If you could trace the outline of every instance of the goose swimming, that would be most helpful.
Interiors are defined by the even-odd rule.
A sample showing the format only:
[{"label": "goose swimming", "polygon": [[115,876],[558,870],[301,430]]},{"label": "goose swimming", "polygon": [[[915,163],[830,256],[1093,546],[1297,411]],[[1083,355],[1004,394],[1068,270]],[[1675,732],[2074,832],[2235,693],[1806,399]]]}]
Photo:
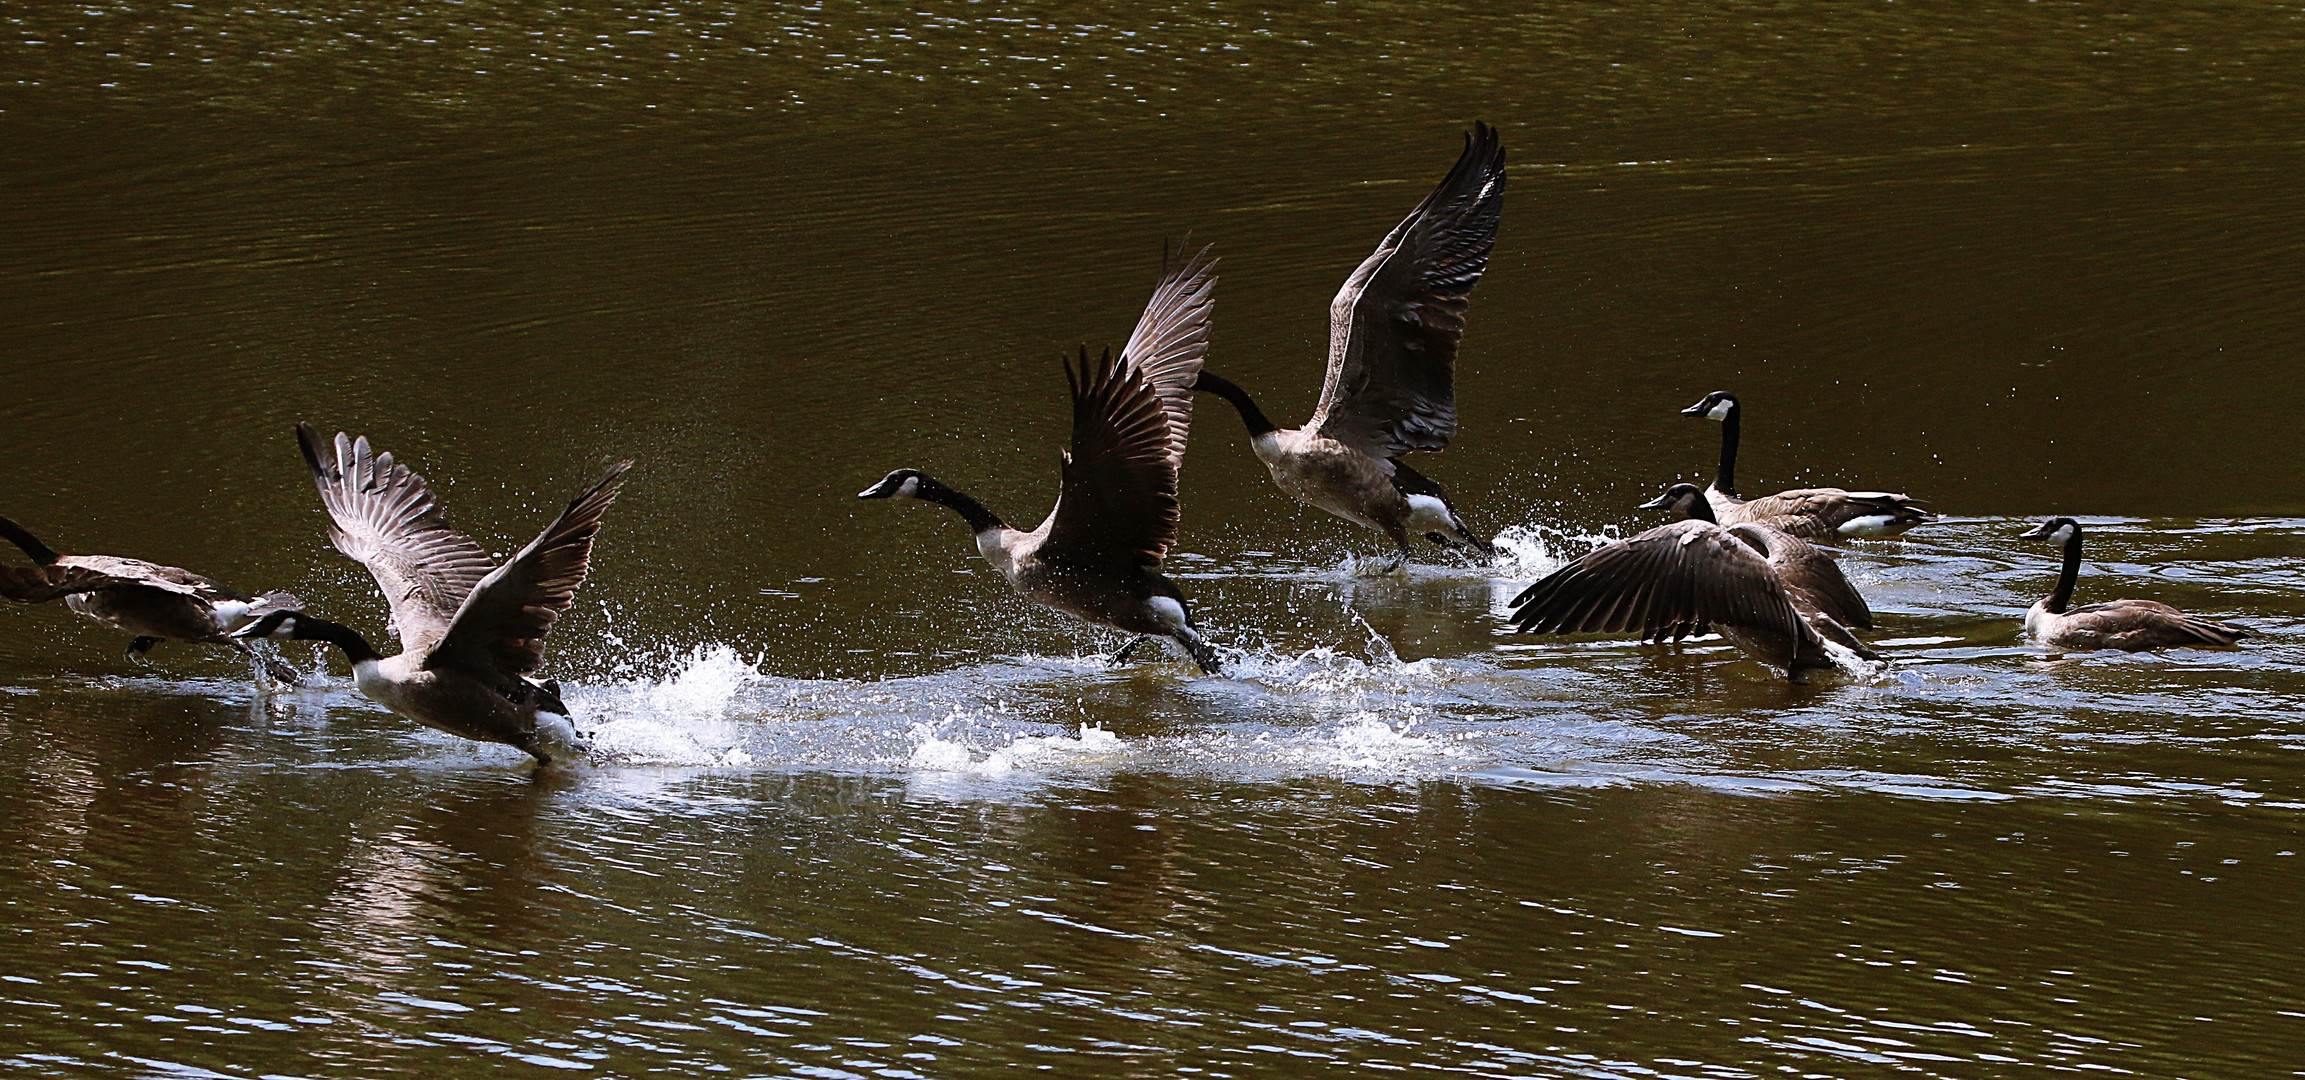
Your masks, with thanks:
[{"label": "goose swimming", "polygon": [[1122,351],[1093,361],[1083,346],[1076,366],[1064,365],[1072,395],[1073,429],[1057,504],[1037,529],[1027,532],[1012,528],[974,499],[915,468],[897,469],[857,495],[862,500],[901,497],[943,504],[960,515],[974,534],[980,553],[1021,595],[1092,622],[1137,635],[1111,659],[1116,665],[1151,636],[1172,638],[1210,675],[1222,671],[1215,649],[1193,627],[1181,590],[1158,569],[1179,534],[1178,476],[1189,433],[1192,384],[1205,358],[1215,282],[1209,247],[1168,269]]},{"label": "goose swimming", "polygon": [[2234,647],[2242,637],[2254,636],[2247,628],[2190,615],[2162,602],[2126,599],[2070,607],[2081,559],[2082,525],[2071,517],[2054,517],[2022,535],[2020,539],[2046,539],[2063,545],[2063,562],[2058,581],[2052,592],[2027,610],[2025,630],[2047,647],[2081,652],[2107,648],[2133,652],[2173,646]]},{"label": "goose swimming", "polygon": [[1634,633],[1646,639],[1680,638],[1710,628],[1753,658],[1786,671],[1790,682],[1806,682],[1809,672],[1836,668],[1824,645],[1829,641],[1867,660],[1880,659],[1851,633],[1848,627],[1871,628],[1873,619],[1867,606],[1830,557],[1798,537],[1759,523],[1718,524],[1703,490],[1680,482],[1642,508],[1672,510],[1685,518],[1603,546],[1556,570],[1515,597],[1510,620],[1521,630],[1554,633]]},{"label": "goose swimming", "polygon": [[[298,609],[302,604],[291,593],[274,591],[250,599],[206,577],[181,568],[129,558],[101,555],[59,555],[11,519],[0,518],[0,532],[34,562],[32,567],[0,566],[0,596],[30,604],[62,598],[68,609],[132,636],[125,656],[140,663],[154,646],[167,640],[226,645],[253,656],[247,644],[229,635],[270,612]],[[266,673],[276,680],[294,684],[301,674],[273,656],[261,657]]]},{"label": "goose swimming", "polygon": [[331,519],[329,538],[337,549],[368,568],[387,600],[402,651],[388,658],[350,627],[299,612],[274,612],[237,631],[237,638],[275,637],[328,642],[344,651],[362,693],[408,719],[463,738],[514,745],[545,765],[553,760],[547,734],[583,752],[556,683],[528,677],[541,666],[544,639],[588,575],[591,544],[631,462],[619,462],[504,565],[496,566],[476,541],[450,528],[425,480],[385,453],[374,453],[367,439],[336,434],[332,449],[309,424],[296,426],[301,451]]},{"label": "goose swimming", "polygon": [[1716,476],[1705,492],[1717,519],[1726,523],[1758,522],[1769,524],[1797,537],[1813,540],[1848,538],[1884,539],[1896,537],[1912,527],[1938,519],[1903,493],[1819,488],[1795,489],[1748,501],[1735,492],[1734,471],[1740,435],[1740,404],[1734,394],[1717,390],[1683,411],[1682,415],[1716,420],[1723,424],[1722,448]]},{"label": "goose swimming", "polygon": [[1195,385],[1232,403],[1248,428],[1252,449],[1282,491],[1299,501],[1387,535],[1397,550],[1389,570],[1405,564],[1412,535],[1489,558],[1494,547],[1466,525],[1441,487],[1400,460],[1409,452],[1444,450],[1458,430],[1452,373],[1472,290],[1487,266],[1501,215],[1505,185],[1505,157],[1494,129],[1478,122],[1452,170],[1350,275],[1330,304],[1330,347],[1325,385],[1313,415],[1301,429],[1278,428],[1239,385],[1204,370]]}]

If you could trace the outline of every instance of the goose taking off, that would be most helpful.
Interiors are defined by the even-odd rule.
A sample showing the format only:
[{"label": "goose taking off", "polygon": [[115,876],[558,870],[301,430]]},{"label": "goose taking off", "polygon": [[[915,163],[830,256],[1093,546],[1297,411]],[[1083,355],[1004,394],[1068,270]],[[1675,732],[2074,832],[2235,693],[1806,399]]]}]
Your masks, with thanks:
[{"label": "goose taking off", "polygon": [[2046,646],[2062,650],[2083,651],[2109,648],[2133,652],[2172,646],[2233,646],[2253,633],[2242,627],[2201,618],[2156,601],[2127,599],[2069,607],[2081,560],[2082,526],[2071,517],[2054,517],[2023,535],[2019,539],[2047,539],[2063,545],[2063,564],[2055,590],[2028,609],[2024,629]]},{"label": "goose taking off", "polygon": [[[58,554],[12,520],[0,517],[0,532],[35,563],[30,567],[0,566],[0,596],[29,604],[62,598],[69,609],[132,636],[126,657],[139,663],[154,645],[166,640],[228,645],[247,655],[248,645],[228,635],[270,612],[298,609],[302,605],[292,594],[275,591],[250,599],[206,577],[178,568],[134,559],[101,555],[67,556]],[[272,679],[294,684],[300,675],[275,657],[261,658]]]},{"label": "goose taking off", "polygon": [[1030,533],[1011,528],[977,501],[916,469],[897,469],[857,496],[864,499],[905,497],[948,505],[966,521],[984,558],[1024,597],[1137,636],[1112,657],[1116,665],[1148,637],[1172,637],[1209,675],[1221,672],[1215,651],[1192,625],[1180,589],[1158,569],[1179,533],[1178,475],[1190,430],[1191,386],[1205,358],[1215,281],[1208,247],[1168,269],[1121,354],[1092,361],[1083,347],[1078,370],[1066,362],[1073,412],[1072,446],[1064,457],[1060,497],[1045,521]]},{"label": "goose taking off", "polygon": [[1896,537],[1914,526],[1938,519],[1905,494],[1828,488],[1795,489],[1748,501],[1735,493],[1734,470],[1740,435],[1740,405],[1734,394],[1717,390],[1683,411],[1682,415],[1716,420],[1723,424],[1722,450],[1715,479],[1705,492],[1717,519],[1727,523],[1760,522],[1799,537],[1818,541],[1845,538],[1883,539]]},{"label": "goose taking off", "polygon": [[555,682],[530,679],[542,660],[544,638],[587,577],[592,540],[630,462],[619,462],[597,483],[576,497],[540,535],[502,566],[495,566],[478,543],[449,527],[425,481],[387,453],[375,454],[366,439],[336,434],[332,451],[315,429],[301,422],[296,429],[303,455],[331,519],[329,538],[337,549],[368,568],[386,597],[402,651],[385,658],[358,632],[337,623],[295,612],[272,613],[239,630],[238,638],[275,637],[325,641],[343,649],[362,693],[411,720],[465,738],[513,745],[549,765],[542,726],[582,750]]},{"label": "goose taking off", "polygon": [[1805,682],[1810,671],[1835,668],[1824,646],[1829,641],[1871,661],[1879,658],[1847,629],[1872,627],[1872,614],[1831,558],[1799,538],[1761,524],[1745,523],[1724,527],[1715,521],[1703,490],[1682,482],[1642,507],[1671,509],[1687,518],[1598,548],[1533,584],[1514,599],[1511,620],[1520,630],[1556,633],[1634,633],[1648,639],[1680,638],[1709,627],[1755,659],[1785,671],[1792,682]]},{"label": "goose taking off", "polygon": [[1196,386],[1230,400],[1248,427],[1252,448],[1281,490],[1299,501],[1385,534],[1396,545],[1395,570],[1405,562],[1413,535],[1446,547],[1468,549],[1485,560],[1495,549],[1465,524],[1440,486],[1399,460],[1412,451],[1442,451],[1457,432],[1452,373],[1472,290],[1487,265],[1500,219],[1505,186],[1505,157],[1493,128],[1477,123],[1453,169],[1350,275],[1331,302],[1329,359],[1322,395],[1311,419],[1300,429],[1275,426],[1240,386],[1204,371]]}]

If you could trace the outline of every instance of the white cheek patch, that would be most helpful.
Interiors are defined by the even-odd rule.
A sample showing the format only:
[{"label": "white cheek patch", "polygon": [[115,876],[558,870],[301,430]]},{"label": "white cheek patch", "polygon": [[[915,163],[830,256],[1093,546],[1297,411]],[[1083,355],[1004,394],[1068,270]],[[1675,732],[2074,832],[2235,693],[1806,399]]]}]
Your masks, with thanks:
[{"label": "white cheek patch", "polygon": [[2051,534],[2051,538],[2057,542],[2062,543],[2069,541],[2074,534],[2074,527],[2070,525],[2061,525],[2055,532]]},{"label": "white cheek patch", "polygon": [[916,497],[920,487],[920,481],[918,477],[907,477],[902,483],[898,490],[899,494],[908,497]]},{"label": "white cheek patch", "polygon": [[1735,403],[1725,400],[1717,404],[1706,413],[1707,418],[1717,421],[1725,421]]}]

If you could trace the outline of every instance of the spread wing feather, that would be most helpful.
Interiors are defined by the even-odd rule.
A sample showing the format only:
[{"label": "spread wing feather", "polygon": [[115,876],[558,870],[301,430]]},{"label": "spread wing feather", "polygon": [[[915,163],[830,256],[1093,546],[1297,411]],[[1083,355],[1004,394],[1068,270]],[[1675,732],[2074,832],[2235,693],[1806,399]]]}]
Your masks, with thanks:
[{"label": "spread wing feather", "polygon": [[1121,353],[1125,363],[1137,369],[1159,398],[1168,422],[1170,459],[1180,468],[1189,435],[1193,397],[1192,387],[1203,366],[1208,348],[1215,286],[1213,244],[1199,249],[1180,263],[1164,267],[1164,274]]},{"label": "spread wing feather", "polygon": [[592,542],[631,462],[616,463],[600,481],[576,497],[537,538],[472,588],[424,665],[427,669],[453,663],[471,669],[492,665],[508,677],[528,674],[542,664],[543,639],[559,616],[571,606],[574,595],[587,576]]},{"label": "spread wing feather", "polygon": [[1521,630],[1557,633],[1636,633],[1645,637],[1665,632],[1679,633],[1699,623],[1759,630],[1798,638],[1802,624],[1793,602],[1766,559],[1722,528],[1707,522],[1687,519],[1606,545],[1570,563],[1532,585],[1514,599],[1512,620]]},{"label": "spread wing feather", "polygon": [[1373,456],[1390,459],[1412,451],[1444,449],[1458,428],[1453,396],[1453,368],[1472,289],[1487,266],[1501,214],[1505,184],[1505,157],[1493,128],[1477,123],[1452,171],[1351,275],[1332,300],[1329,362],[1322,397],[1308,427]]},{"label": "spread wing feather", "polygon": [[316,430],[300,422],[297,431],[304,456],[331,520],[329,537],[336,548],[371,571],[391,608],[392,625],[406,651],[418,651],[437,643],[472,590],[494,568],[485,551],[473,540],[449,527],[423,479],[385,453],[375,454],[364,436],[355,440],[340,432],[335,436],[332,454]]},{"label": "spread wing feather", "polygon": [[1178,526],[1177,463],[1171,453],[1172,433],[1162,400],[1135,367],[1109,353],[1093,362],[1083,349],[1077,373],[1070,361],[1065,367],[1073,401],[1073,442],[1065,457],[1060,499],[1042,528],[1045,538],[1038,550],[1042,558],[1060,563],[1114,569],[1156,566],[1176,539]]}]

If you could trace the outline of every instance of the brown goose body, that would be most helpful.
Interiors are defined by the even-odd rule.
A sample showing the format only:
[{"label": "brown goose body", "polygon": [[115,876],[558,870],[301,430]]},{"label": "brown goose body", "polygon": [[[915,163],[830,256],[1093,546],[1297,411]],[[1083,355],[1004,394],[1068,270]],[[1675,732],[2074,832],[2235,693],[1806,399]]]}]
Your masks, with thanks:
[{"label": "brown goose body", "polygon": [[1204,372],[1196,388],[1218,393],[1236,406],[1248,428],[1253,450],[1285,495],[1385,535],[1396,547],[1395,567],[1405,561],[1412,536],[1488,556],[1493,546],[1466,526],[1440,486],[1399,461],[1406,453],[1444,450],[1458,430],[1452,372],[1472,291],[1488,263],[1501,214],[1505,184],[1505,157],[1493,128],[1478,123],[1451,171],[1348,277],[1331,302],[1329,363],[1320,402],[1304,427],[1284,430],[1271,423],[1241,387]]},{"label": "brown goose body", "polygon": [[[131,636],[130,656],[140,656],[158,642],[170,640],[225,645],[246,652],[246,646],[228,635],[271,611],[296,609],[302,605],[291,593],[273,592],[252,599],[206,577],[180,568],[124,557],[97,555],[59,555],[11,520],[0,518],[0,536],[5,536],[34,561],[31,567],[0,566],[0,596],[29,604],[62,598],[68,609]],[[269,666],[276,677],[294,680],[294,671],[276,663]]]},{"label": "brown goose body", "polygon": [[1026,599],[1064,611],[1089,622],[1138,635],[1173,637],[1175,629],[1171,618],[1155,600],[1171,601],[1181,613],[1184,595],[1174,582],[1153,568],[1140,566],[1118,569],[1068,559],[1062,549],[1045,552],[1047,535],[1042,529],[1027,533],[1007,528],[978,535],[979,545],[988,562]]},{"label": "brown goose body", "polygon": [[1166,270],[1122,352],[1093,361],[1083,348],[1077,366],[1065,365],[1072,393],[1073,431],[1057,504],[1036,530],[1014,530],[976,500],[916,469],[897,469],[858,495],[862,498],[912,498],[946,505],[970,526],[981,555],[1024,597],[1097,624],[1140,636],[1113,658],[1116,663],[1148,637],[1172,638],[1209,674],[1222,670],[1217,654],[1191,623],[1182,591],[1158,569],[1178,536],[1178,476],[1189,435],[1192,386],[1205,359],[1214,288],[1213,261],[1206,248]]},{"label": "brown goose body", "polygon": [[1717,390],[1683,411],[1683,415],[1717,420],[1723,424],[1722,450],[1715,478],[1704,491],[1714,515],[1722,524],[1760,523],[1802,539],[1828,541],[1854,538],[1875,539],[1893,538],[1915,526],[1938,519],[1905,493],[1877,491],[1854,491],[1833,487],[1795,489],[1749,500],[1737,494],[1733,477],[1741,430],[1741,405],[1733,394]]},{"label": "brown goose body", "polygon": [[1521,630],[1557,633],[1632,633],[1646,639],[1680,638],[1709,628],[1755,659],[1785,671],[1792,682],[1805,682],[1810,672],[1837,668],[1824,643],[1832,642],[1867,660],[1879,659],[1848,628],[1872,626],[1871,612],[1831,559],[1801,539],[1752,522],[1726,527],[1712,520],[1709,503],[1694,485],[1679,483],[1645,507],[1673,509],[1687,518],[1604,546],[1555,571],[1515,597],[1512,620]]},{"label": "brown goose body", "polygon": [[2054,540],[2063,546],[2063,562],[2058,583],[2049,595],[2032,605],[2025,618],[2025,630],[2044,645],[2061,650],[2089,651],[2107,648],[2132,652],[2179,646],[2231,647],[2253,633],[2244,627],[2191,615],[2159,601],[2124,599],[2077,606],[2070,605],[2081,559],[2082,527],[2072,518],[2052,518],[2021,538]]},{"label": "brown goose body", "polygon": [[387,601],[402,651],[386,658],[354,629],[294,611],[271,614],[238,631],[240,637],[272,636],[329,642],[344,650],[360,692],[405,718],[460,737],[515,746],[545,764],[553,759],[545,729],[582,749],[556,685],[528,677],[542,665],[544,639],[588,575],[592,542],[631,462],[614,464],[603,479],[581,494],[533,541],[499,567],[474,540],[449,527],[424,479],[361,439],[338,433],[331,448],[310,425],[298,424],[297,433],[305,461],[330,517],[329,538],[336,548],[371,571]]},{"label": "brown goose body", "polygon": [[1711,487],[1705,492],[1718,520],[1728,524],[1757,523],[1803,539],[1828,541],[1849,538],[1887,539],[1934,518],[1903,493],[1850,491],[1837,488],[1794,489],[1749,501]]}]

